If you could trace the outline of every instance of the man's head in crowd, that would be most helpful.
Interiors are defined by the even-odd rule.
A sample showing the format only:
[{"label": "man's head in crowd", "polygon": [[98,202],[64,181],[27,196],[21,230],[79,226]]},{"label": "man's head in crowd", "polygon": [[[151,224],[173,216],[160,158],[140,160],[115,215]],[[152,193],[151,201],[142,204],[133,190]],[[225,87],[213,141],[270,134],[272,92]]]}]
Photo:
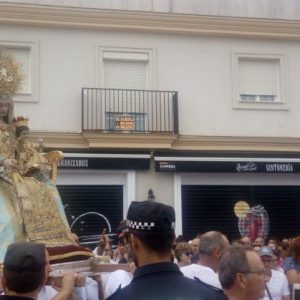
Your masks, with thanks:
[{"label": "man's head in crowd", "polygon": [[273,261],[272,260],[274,256],[273,250],[269,247],[267,246],[263,246],[258,252],[258,254],[261,258],[263,265],[264,263],[265,272],[266,274],[270,274],[273,265]]},{"label": "man's head in crowd", "polygon": [[243,236],[240,240],[242,244],[243,244],[248,247],[251,247],[252,245],[252,243],[249,237],[245,236]]},{"label": "man's head in crowd", "polygon": [[127,216],[127,220],[130,233],[130,242],[131,248],[134,254],[136,266],[140,266],[152,263],[164,261],[171,261],[171,252],[175,239],[175,212],[172,207],[161,203],[149,201],[145,201],[141,202],[132,202],[129,208]]},{"label": "man's head in crowd", "polygon": [[229,245],[229,242],[225,235],[221,234],[220,232],[214,231],[210,231],[205,233],[204,233],[201,237],[198,250],[199,254],[200,264],[204,263],[214,270],[216,272],[218,271],[219,263],[219,261],[221,256]]},{"label": "man's head in crowd", "polygon": [[200,237],[196,236],[198,237],[196,237],[193,239],[192,239],[191,243],[193,255],[194,254],[198,253],[198,250],[200,241]]},{"label": "man's head in crowd", "polygon": [[254,242],[254,246],[260,247],[264,246],[264,242],[263,238],[259,237],[257,237]]},{"label": "man's head in crowd", "polygon": [[250,248],[235,245],[237,246],[232,246],[227,249],[221,258],[219,269],[219,278],[222,286],[229,299],[252,300],[257,300],[264,297],[265,286],[264,277],[264,267],[258,254]]},{"label": "man's head in crowd", "polygon": [[48,254],[44,245],[43,244],[24,242],[20,242],[9,245],[4,259],[3,266],[2,286],[6,295],[25,295],[35,299],[39,290],[45,283],[46,283],[50,269]]},{"label": "man's head in crowd", "polygon": [[258,254],[253,249],[242,246],[236,245],[234,246],[230,246],[225,252],[221,258],[219,268],[219,279],[223,289],[224,289],[225,293],[229,299],[252,300],[257,300],[264,297],[265,286],[264,277],[264,266]]}]

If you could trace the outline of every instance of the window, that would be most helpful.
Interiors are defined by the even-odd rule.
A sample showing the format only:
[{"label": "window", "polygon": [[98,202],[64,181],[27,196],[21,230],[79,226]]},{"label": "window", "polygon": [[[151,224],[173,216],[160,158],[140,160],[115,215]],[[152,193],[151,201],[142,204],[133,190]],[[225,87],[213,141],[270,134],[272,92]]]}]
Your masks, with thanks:
[{"label": "window", "polygon": [[285,54],[259,54],[237,53],[233,53],[233,74],[234,108],[255,109],[288,109],[288,102],[286,90],[285,59]]},{"label": "window", "polygon": [[10,53],[22,64],[23,72],[25,76],[22,88],[13,99],[16,101],[33,102],[37,101],[37,92],[38,88],[37,79],[37,42],[20,42],[0,41],[0,47]]},{"label": "window", "polygon": [[135,91],[125,91],[128,90],[145,90],[153,88],[153,51],[150,49],[113,48],[112,48],[98,47],[98,54],[99,59],[98,66],[98,84],[107,89],[123,90],[121,91],[108,91],[105,95],[105,130],[128,131],[147,131],[146,124],[148,117],[145,94]]},{"label": "window", "polygon": [[112,55],[115,53],[109,52],[104,52],[103,60],[104,72],[104,84],[106,88],[133,89],[139,89],[144,90],[148,88],[148,55],[143,53],[118,53],[118,55]]}]

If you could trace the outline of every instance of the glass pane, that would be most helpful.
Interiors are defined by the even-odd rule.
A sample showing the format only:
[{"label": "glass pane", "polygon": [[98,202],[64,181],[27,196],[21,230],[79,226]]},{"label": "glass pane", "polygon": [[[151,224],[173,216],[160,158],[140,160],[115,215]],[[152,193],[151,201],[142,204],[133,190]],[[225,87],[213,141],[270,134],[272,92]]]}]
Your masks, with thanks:
[{"label": "glass pane", "polygon": [[276,101],[276,97],[273,95],[259,95],[259,101],[262,102],[274,102]]},{"label": "glass pane", "polygon": [[240,97],[241,97],[241,101],[248,102],[256,102],[256,95],[245,94],[241,94]]}]

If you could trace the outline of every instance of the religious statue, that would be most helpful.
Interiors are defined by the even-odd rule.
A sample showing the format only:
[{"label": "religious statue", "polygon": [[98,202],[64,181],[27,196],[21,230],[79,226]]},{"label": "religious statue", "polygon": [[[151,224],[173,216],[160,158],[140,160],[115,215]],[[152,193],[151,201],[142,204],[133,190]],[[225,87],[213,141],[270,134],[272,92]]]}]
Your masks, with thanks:
[{"label": "religious statue", "polygon": [[[58,152],[47,154],[39,153],[29,141],[27,137],[29,130],[28,123],[29,119],[25,117],[13,118],[13,102],[12,98],[20,85],[20,71],[12,57],[0,51],[0,212],[0,261],[2,261],[7,247],[10,243],[17,241],[27,241],[44,243],[48,249],[49,253],[59,259],[64,256],[71,257],[73,252],[87,257],[91,256],[85,249],[78,246],[73,238],[65,215],[60,197],[55,184],[50,177],[51,172],[55,171],[55,165]],[[18,79],[17,84],[14,79]]]}]

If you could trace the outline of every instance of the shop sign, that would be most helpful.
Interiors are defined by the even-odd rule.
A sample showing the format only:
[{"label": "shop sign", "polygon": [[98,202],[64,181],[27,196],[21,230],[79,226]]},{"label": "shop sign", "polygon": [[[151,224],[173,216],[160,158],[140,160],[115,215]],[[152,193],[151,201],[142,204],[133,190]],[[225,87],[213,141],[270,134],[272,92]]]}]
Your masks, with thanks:
[{"label": "shop sign", "polygon": [[69,158],[65,158],[59,162],[58,163],[58,167],[63,168],[89,168],[89,161],[88,159],[72,158],[74,159]]},{"label": "shop sign", "polygon": [[176,161],[161,160],[161,161],[155,161],[156,171],[165,172],[191,172],[214,173],[279,173],[300,173],[300,162],[287,163],[285,162],[250,162],[243,162],[221,161],[217,162],[213,161],[184,161],[180,160]]}]

